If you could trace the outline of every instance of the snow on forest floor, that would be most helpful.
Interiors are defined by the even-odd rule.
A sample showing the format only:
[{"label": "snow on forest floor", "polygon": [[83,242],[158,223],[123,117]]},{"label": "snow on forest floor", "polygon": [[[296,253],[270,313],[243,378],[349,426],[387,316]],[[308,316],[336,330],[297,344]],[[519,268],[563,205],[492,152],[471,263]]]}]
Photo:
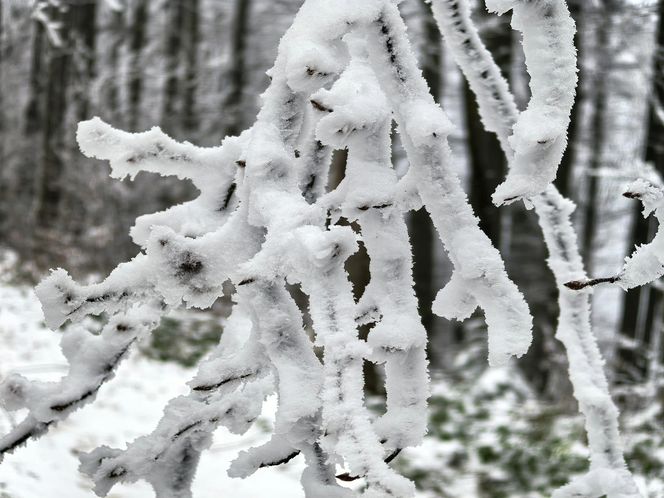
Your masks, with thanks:
[{"label": "snow on forest floor", "polygon": [[[158,362],[135,354],[120,366],[115,379],[102,388],[96,401],[77,412],[54,428],[49,434],[6,457],[0,468],[0,498],[44,498],[48,497],[89,498],[94,496],[90,481],[79,473],[77,453],[91,450],[100,445],[123,448],[125,443],[154,429],[168,400],[187,391],[185,383],[195,372],[171,363]],[[244,436],[235,436],[222,429],[217,431],[212,448],[203,454],[193,490],[196,498],[216,498],[221,495],[237,498],[257,498],[264,496],[279,498],[295,498],[303,496],[299,481],[303,463],[299,457],[287,465],[272,469],[262,469],[245,480],[227,478],[226,469],[241,449],[261,443],[268,439],[276,400],[270,399],[266,404],[265,417]],[[0,378],[13,370],[32,378],[54,380],[66,372],[66,363],[59,349],[60,334],[47,329],[43,323],[40,305],[30,289],[21,289],[0,284]],[[154,494],[146,483],[116,486],[109,498],[148,498]],[[0,434],[6,433],[13,421],[8,414],[0,410]]]}]

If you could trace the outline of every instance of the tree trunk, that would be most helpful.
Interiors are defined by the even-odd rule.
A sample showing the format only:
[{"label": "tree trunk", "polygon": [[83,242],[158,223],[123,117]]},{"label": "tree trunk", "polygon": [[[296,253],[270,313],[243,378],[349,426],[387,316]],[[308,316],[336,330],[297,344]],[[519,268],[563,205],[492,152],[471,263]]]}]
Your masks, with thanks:
[{"label": "tree trunk", "polygon": [[141,107],[143,88],[143,53],[145,48],[149,10],[149,0],[135,0],[131,21],[129,73],[128,84],[128,119],[129,131],[137,131],[140,125]]},{"label": "tree trunk", "polygon": [[198,48],[200,35],[199,32],[199,0],[188,0],[187,4],[184,10],[184,48],[185,66],[183,106],[183,126],[185,130],[190,131],[200,129],[200,123],[198,123],[198,116],[196,110],[196,98],[198,79]]},{"label": "tree trunk", "polygon": [[47,62],[45,70],[45,88],[41,145],[41,158],[39,172],[37,176],[35,220],[38,231],[52,229],[59,217],[59,210],[62,197],[62,187],[61,182],[64,170],[63,152],[65,148],[65,123],[67,107],[67,90],[72,57],[71,42],[71,27],[75,9],[66,8],[54,8],[51,15],[62,24],[58,34],[61,41],[59,46],[50,41],[45,49]]},{"label": "tree trunk", "polygon": [[[414,260],[413,271],[416,295],[421,318],[429,339],[429,347],[428,356],[434,363],[433,346],[436,341],[432,340],[437,331],[436,318],[432,311],[432,303],[436,296],[435,270],[436,265],[435,254],[436,234],[428,212],[423,208],[410,214],[408,222]],[[435,100],[440,101],[443,83],[442,78],[442,50],[440,33],[428,7],[422,3],[422,18],[425,43],[421,63],[424,77],[428,84]]]},{"label": "tree trunk", "polygon": [[88,93],[92,82],[95,76],[95,53],[97,29],[96,28],[97,6],[96,0],[86,2],[78,3],[71,6],[71,21],[72,25],[71,36],[72,56],[76,58],[76,62],[73,66],[76,81],[74,99],[78,120],[90,119],[89,111],[90,97]]},{"label": "tree trunk", "polygon": [[235,0],[230,49],[233,61],[228,76],[228,91],[223,103],[222,112],[226,122],[225,135],[238,135],[244,127],[244,102],[243,93],[245,85],[247,49],[247,39],[249,35],[249,27],[251,0]]},{"label": "tree trunk", "polygon": [[[572,186],[573,184],[574,166],[576,158],[576,151],[578,136],[580,129],[579,124],[582,118],[581,113],[582,106],[581,95],[577,91],[577,96],[571,114],[570,125],[568,129],[568,144],[560,164],[555,182],[556,187],[564,197],[573,198],[574,194]],[[577,58],[581,62],[583,45],[580,41],[580,33],[584,31],[583,18],[581,11],[582,7],[580,3],[576,1],[570,1],[569,4],[570,13],[575,21],[577,28],[575,36],[575,44],[577,51]],[[583,65],[579,63],[578,82],[577,88],[582,88],[583,82],[585,78],[585,73]]]},{"label": "tree trunk", "polygon": [[606,81],[609,69],[606,50],[609,40],[609,33],[611,17],[606,15],[596,16],[596,38],[595,42],[596,54],[596,72],[593,78],[594,84],[592,90],[592,102],[593,115],[590,127],[590,159],[587,171],[587,189],[583,198],[584,212],[584,221],[582,239],[582,254],[585,260],[588,274],[593,275],[594,240],[598,218],[598,193],[600,180],[598,174],[603,165],[603,155],[606,133],[605,124],[606,116],[607,94]]},{"label": "tree trunk", "polygon": [[168,14],[168,20],[166,25],[165,62],[165,71],[166,77],[164,87],[162,106],[161,125],[167,133],[174,134],[179,127],[177,122],[179,117],[178,101],[181,93],[181,86],[179,70],[180,68],[184,26],[185,8],[184,4],[185,0],[169,0],[166,7]]},{"label": "tree trunk", "polygon": [[107,64],[108,68],[107,72],[108,76],[104,84],[106,89],[105,104],[114,127],[123,125],[120,100],[120,92],[117,75],[120,74],[119,69],[120,65],[121,49],[126,35],[125,26],[125,15],[126,5],[123,3],[121,7],[112,11],[109,26],[112,38]]}]

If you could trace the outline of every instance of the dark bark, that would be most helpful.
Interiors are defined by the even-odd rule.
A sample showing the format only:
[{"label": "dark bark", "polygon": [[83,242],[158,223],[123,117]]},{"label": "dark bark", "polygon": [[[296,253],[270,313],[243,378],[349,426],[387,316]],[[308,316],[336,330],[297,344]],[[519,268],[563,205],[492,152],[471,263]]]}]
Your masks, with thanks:
[{"label": "dark bark", "polygon": [[141,107],[143,90],[143,58],[147,36],[147,28],[149,12],[149,0],[136,0],[134,6],[132,14],[131,29],[129,47],[130,54],[129,59],[128,98],[128,126],[130,131],[137,131],[140,124]]},{"label": "dark bark", "polygon": [[[413,273],[420,314],[424,326],[430,339],[436,332],[436,319],[431,308],[437,292],[434,271],[436,264],[435,258],[436,236],[434,227],[428,213],[424,208],[410,214],[408,222],[414,260]],[[422,17],[424,36],[423,50],[421,63],[424,77],[428,84],[435,100],[440,101],[443,85],[441,40],[439,32],[432,15],[426,6],[422,4],[424,8]],[[432,352],[430,347],[429,355],[431,358]],[[429,344],[435,342],[430,340]]]},{"label": "dark bark", "polygon": [[42,122],[42,111],[40,106],[40,102],[42,98],[43,84],[43,72],[44,40],[44,29],[42,24],[38,22],[32,22],[33,34],[33,38],[31,52],[28,101],[25,112],[25,132],[27,136],[37,132],[41,128]]},{"label": "dark bark", "polygon": [[41,230],[53,228],[59,217],[59,210],[62,198],[62,179],[64,171],[64,160],[65,140],[64,131],[67,108],[67,91],[72,61],[71,29],[75,8],[54,8],[51,15],[62,23],[59,31],[60,47],[51,41],[46,47],[45,90],[43,109],[43,125],[41,141],[41,158],[37,179],[35,220],[37,228]]},{"label": "dark bark", "polygon": [[161,124],[167,133],[174,134],[179,113],[178,102],[181,92],[180,69],[183,40],[185,9],[184,0],[169,0],[166,7],[168,18],[166,26],[166,35],[164,55],[165,59],[165,70],[166,78],[164,88],[161,120]]},{"label": "dark bark", "polygon": [[590,126],[590,158],[588,166],[587,183],[587,189],[583,198],[584,212],[584,221],[582,237],[582,251],[586,264],[586,269],[589,274],[593,275],[593,257],[594,241],[598,218],[598,201],[599,179],[597,175],[603,164],[603,155],[606,131],[607,77],[609,68],[606,50],[609,39],[609,31],[611,16],[603,16],[596,17],[596,36],[595,43],[597,55],[596,72],[593,77],[592,100],[593,117]]},{"label": "dark bark", "polygon": [[79,120],[88,119],[90,102],[89,89],[95,76],[95,54],[97,30],[96,26],[97,8],[97,2],[93,0],[88,2],[74,3],[71,7],[71,45],[72,55],[75,59],[74,70],[74,99],[76,107],[76,113]]},{"label": "dark bark", "polygon": [[112,34],[112,39],[108,59],[108,77],[105,83],[106,91],[106,106],[110,116],[111,122],[116,126],[121,126],[123,121],[120,106],[120,92],[118,79],[121,50],[126,35],[125,26],[125,4],[122,9],[114,10],[110,15],[109,29]]},{"label": "dark bark", "polygon": [[196,110],[196,98],[198,78],[198,51],[200,34],[199,19],[199,0],[188,0],[187,4],[184,10],[184,49],[185,69],[183,94],[183,127],[190,131],[200,128],[198,121],[198,116]]},{"label": "dark bark", "polygon": [[[558,170],[557,177],[554,183],[562,195],[568,198],[572,198],[574,193],[572,187],[573,185],[574,165],[577,153],[576,149],[578,141],[578,135],[581,130],[579,124],[582,118],[581,114],[582,104],[579,92],[577,92],[577,97],[573,106],[571,114],[570,125],[568,129],[568,144],[562,159]],[[584,28],[583,21],[581,14],[581,5],[577,2],[569,2],[569,8],[572,16],[576,23],[577,29],[575,36],[575,46],[577,50],[577,58],[581,62],[583,45],[580,41],[580,33],[582,33]],[[577,88],[581,88],[585,77],[585,73],[583,65],[579,64],[579,69],[578,76],[579,80]]]},{"label": "dark bark", "polygon": [[247,47],[247,39],[250,32],[249,28],[251,0],[235,0],[234,11],[231,27],[232,31],[231,36],[230,51],[233,55],[233,62],[228,75],[227,86],[228,90],[222,105],[222,114],[226,123],[225,130],[225,135],[239,135],[245,125],[243,117],[244,103],[243,93],[246,85]]}]

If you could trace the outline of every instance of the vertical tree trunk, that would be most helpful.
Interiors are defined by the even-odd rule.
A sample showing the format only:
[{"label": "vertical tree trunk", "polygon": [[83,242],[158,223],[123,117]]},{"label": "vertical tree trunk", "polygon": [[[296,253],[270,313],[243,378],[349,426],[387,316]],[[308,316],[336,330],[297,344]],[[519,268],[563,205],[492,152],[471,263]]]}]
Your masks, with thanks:
[{"label": "vertical tree trunk", "polygon": [[[591,157],[588,165],[587,184],[587,189],[583,199],[584,211],[584,221],[582,239],[582,254],[585,260],[588,274],[593,275],[593,252],[598,213],[598,193],[600,180],[598,174],[603,164],[603,155],[606,131],[605,127],[607,96],[606,82],[609,69],[606,50],[609,39],[611,16],[602,12],[601,16],[594,15],[596,26],[595,48],[596,52],[596,72],[593,78],[592,97],[592,103],[593,115],[590,127],[590,151]],[[593,7],[585,7],[592,11]]]},{"label": "vertical tree trunk", "polygon": [[78,120],[90,119],[89,112],[90,98],[89,89],[95,76],[95,54],[97,30],[96,24],[97,10],[97,0],[88,0],[90,1],[75,4],[71,6],[71,38],[72,56],[76,58],[76,62],[73,66],[76,82],[74,100]]},{"label": "vertical tree trunk", "polygon": [[127,92],[128,98],[128,126],[130,131],[137,131],[140,125],[141,107],[143,88],[143,54],[146,43],[147,27],[149,12],[149,0],[135,0],[132,13],[130,41],[129,69],[128,86]]},{"label": "vertical tree trunk", "polygon": [[[436,234],[427,210],[423,208],[418,211],[410,213],[408,222],[414,260],[413,273],[420,314],[424,326],[429,337],[429,357],[434,361],[432,346],[436,341],[431,340],[436,333],[436,318],[433,314],[431,307],[437,291],[434,270],[436,266],[435,255]],[[424,38],[424,47],[421,63],[424,77],[428,84],[435,100],[440,101],[443,83],[442,78],[442,52],[441,37],[434,19],[428,7],[422,2],[422,15]]]},{"label": "vertical tree trunk", "polygon": [[71,28],[74,9],[64,4],[62,8],[53,8],[51,16],[60,23],[59,33],[60,45],[56,45],[52,40],[47,45],[46,51],[45,84],[45,98],[43,110],[43,123],[41,143],[41,160],[37,178],[35,219],[38,230],[53,228],[59,216],[59,210],[62,197],[62,187],[61,182],[64,170],[63,152],[65,147],[64,132],[67,104],[67,90],[72,56],[71,43]]},{"label": "vertical tree trunk", "polygon": [[43,71],[44,41],[44,28],[41,23],[36,21],[32,23],[33,27],[33,39],[31,49],[30,69],[29,76],[28,100],[25,112],[25,134],[29,136],[38,131],[42,125],[42,116],[40,103],[42,99],[43,85]]},{"label": "vertical tree trunk", "polygon": [[[560,164],[555,182],[556,187],[564,197],[573,198],[574,194],[572,186],[573,182],[574,168],[576,157],[577,136],[580,130],[579,124],[581,119],[581,110],[583,106],[581,99],[582,95],[578,94],[572,109],[570,124],[568,131],[568,144]],[[583,45],[580,41],[580,33],[584,31],[583,18],[581,14],[582,4],[578,1],[569,1],[568,3],[571,14],[576,23],[577,29],[575,36],[575,44],[577,51],[577,59],[582,62],[582,53]],[[579,81],[576,88],[581,88],[585,79],[585,73],[583,64],[579,64],[579,70],[578,75]]]},{"label": "vertical tree trunk", "polygon": [[183,95],[183,128],[189,131],[200,129],[196,107],[196,98],[198,78],[198,50],[200,34],[199,33],[199,0],[188,0],[187,4],[184,10],[184,46],[185,70]]},{"label": "vertical tree trunk", "polygon": [[[4,141],[5,137],[5,110],[3,96],[4,98],[4,35],[4,5],[0,0],[0,160],[4,165],[7,161]],[[9,191],[9,179],[7,173],[7,167],[0,171],[0,199],[5,200],[0,208],[0,238],[6,240],[9,221],[9,205],[7,204]]]},{"label": "vertical tree trunk", "polygon": [[222,112],[226,122],[225,135],[238,135],[244,127],[244,102],[243,93],[245,85],[247,49],[247,40],[250,32],[249,27],[251,0],[235,0],[232,22],[232,30],[230,48],[232,56],[232,64],[229,72],[227,85],[228,91],[224,100]]},{"label": "vertical tree trunk", "polygon": [[178,127],[177,122],[179,115],[178,102],[181,92],[181,85],[179,72],[181,60],[181,53],[183,42],[183,34],[185,11],[185,0],[169,0],[166,6],[168,17],[166,26],[165,57],[165,69],[166,77],[164,85],[162,107],[161,124],[167,133],[173,134]]},{"label": "vertical tree trunk", "polygon": [[107,62],[108,70],[108,77],[104,83],[106,89],[105,104],[110,116],[112,122],[114,126],[120,126],[123,124],[120,101],[120,91],[118,83],[118,77],[120,65],[121,49],[126,35],[125,28],[125,16],[126,4],[123,2],[119,8],[114,8],[110,14],[109,28],[112,38]]}]

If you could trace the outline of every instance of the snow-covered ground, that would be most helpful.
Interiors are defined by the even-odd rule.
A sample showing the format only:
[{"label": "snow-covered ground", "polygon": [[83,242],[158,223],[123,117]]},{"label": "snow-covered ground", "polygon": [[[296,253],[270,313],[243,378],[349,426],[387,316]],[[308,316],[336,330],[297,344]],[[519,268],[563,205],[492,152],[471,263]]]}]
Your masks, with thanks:
[{"label": "snow-covered ground", "polygon": [[[0,498],[48,498],[52,497],[83,498],[93,497],[91,482],[77,471],[79,452],[88,451],[98,446],[124,447],[124,443],[153,430],[159,419],[163,407],[169,399],[186,391],[185,383],[194,372],[173,364],[153,361],[135,354],[120,366],[115,378],[101,389],[97,400],[51,430],[49,434],[6,457],[0,468]],[[239,450],[264,442],[269,436],[270,416],[275,410],[275,399],[269,399],[264,411],[268,415],[243,436],[235,436],[222,429],[217,432],[212,448],[203,454],[193,490],[196,498],[216,498],[223,496],[238,498],[258,498],[266,495],[275,498],[295,498],[304,496],[298,480],[303,464],[300,456],[287,465],[258,471],[255,475],[243,480],[228,478],[226,469]],[[66,364],[59,348],[60,333],[50,331],[45,327],[40,306],[32,291],[0,284],[0,378],[13,370],[29,377],[45,380],[56,379],[66,372]],[[109,497],[118,498],[147,498],[154,496],[148,484],[140,483],[126,486],[116,486]],[[6,433],[12,423],[10,415],[0,410],[0,434]]]}]

